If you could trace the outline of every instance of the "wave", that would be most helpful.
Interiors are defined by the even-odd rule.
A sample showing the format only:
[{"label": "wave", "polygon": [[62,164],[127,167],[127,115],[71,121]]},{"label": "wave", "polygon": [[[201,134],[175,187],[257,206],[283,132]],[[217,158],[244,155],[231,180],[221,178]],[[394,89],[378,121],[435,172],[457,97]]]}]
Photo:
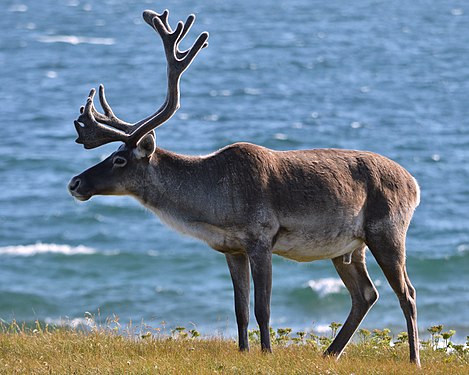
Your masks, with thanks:
[{"label": "wave", "polygon": [[68,255],[91,254],[95,254],[96,250],[82,245],[74,247],[68,245],[50,244],[42,243],[38,243],[29,245],[21,245],[0,247],[0,255],[23,256],[33,256],[39,254],[43,254],[48,253]]},{"label": "wave", "polygon": [[469,254],[469,244],[463,243],[464,244],[460,244],[457,248],[457,255],[462,256]]},{"label": "wave", "polygon": [[310,280],[307,282],[307,286],[317,293],[320,297],[324,297],[328,295],[341,293],[340,292],[346,288],[341,280],[337,278],[324,278],[316,280]]},{"label": "wave", "polygon": [[330,333],[331,331],[330,324],[315,324],[311,327],[311,331],[317,334],[323,334]]},{"label": "wave", "polygon": [[53,35],[49,36],[41,36],[37,39],[41,42],[46,43],[65,43],[74,45],[81,44],[109,45],[115,44],[115,40],[116,39],[112,38],[89,37],[70,35]]},{"label": "wave", "polygon": [[90,313],[85,313],[85,317],[79,317],[75,318],[65,317],[55,318],[47,317],[43,320],[47,324],[59,327],[68,327],[76,329],[77,328],[83,328],[83,329],[95,327],[96,323]]},{"label": "wave", "polygon": [[99,255],[108,257],[119,256],[130,256],[134,258],[139,256],[158,257],[160,256],[160,252],[156,250],[149,250],[143,253],[133,252],[128,252],[117,250],[97,250],[93,248],[82,245],[72,246],[65,244],[59,244],[38,242],[34,244],[24,245],[17,245],[0,247],[0,256],[4,255],[13,256],[31,256],[49,254],[60,254],[68,256],[79,255]]},{"label": "wave", "polygon": [[455,250],[448,252],[407,252],[407,259],[414,261],[435,261],[443,260],[447,261],[450,260],[454,260],[458,261],[462,259],[467,259],[469,256],[469,243],[463,243],[457,246],[456,246]]}]

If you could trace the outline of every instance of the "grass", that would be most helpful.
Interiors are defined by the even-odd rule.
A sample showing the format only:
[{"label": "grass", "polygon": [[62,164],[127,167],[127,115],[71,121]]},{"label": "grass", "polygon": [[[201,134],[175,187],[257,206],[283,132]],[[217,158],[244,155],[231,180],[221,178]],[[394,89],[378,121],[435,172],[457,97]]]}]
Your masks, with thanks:
[{"label": "grass", "polygon": [[240,353],[234,340],[215,338],[201,338],[196,330],[187,331],[184,327],[175,328],[171,335],[161,334],[156,330],[141,330],[139,334],[119,334],[114,326],[84,328],[60,328],[42,327],[38,321],[35,327],[19,326],[16,322],[0,324],[0,374],[414,374],[469,374],[469,350],[467,346],[451,344],[451,331],[442,332],[443,326],[429,327],[430,339],[422,343],[421,356],[422,366],[420,370],[408,362],[408,348],[405,334],[398,334],[394,345],[390,345],[392,338],[389,330],[359,331],[357,342],[349,344],[340,359],[322,357],[322,352],[339,327],[337,323],[331,323],[332,335],[326,337],[304,332],[292,333],[289,327],[272,332],[274,354],[263,354],[259,349],[257,331],[250,331],[251,353]]}]

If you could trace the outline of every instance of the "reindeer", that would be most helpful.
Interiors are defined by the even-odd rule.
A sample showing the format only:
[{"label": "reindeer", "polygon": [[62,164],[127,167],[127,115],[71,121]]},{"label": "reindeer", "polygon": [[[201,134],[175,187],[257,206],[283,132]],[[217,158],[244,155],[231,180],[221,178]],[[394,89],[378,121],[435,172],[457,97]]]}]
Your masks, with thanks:
[{"label": "reindeer", "polygon": [[416,295],[406,270],[405,257],[406,234],[414,209],[419,205],[419,188],[415,179],[400,165],[382,156],[366,151],[327,149],[276,151],[250,143],[235,143],[206,156],[184,156],[155,147],[154,129],[170,119],[180,106],[179,80],[182,74],[201,50],[208,45],[208,33],[202,33],[189,50],[180,51],[179,44],[194,23],[195,15],[190,15],[185,23],[179,22],[174,32],[168,22],[168,10],[160,14],[148,10],[143,13],[143,19],[161,36],[167,61],[167,95],[164,104],[152,115],[132,125],[117,118],[106,100],[103,85],[99,86],[99,99],[104,113],[97,112],[93,104],[95,89],[91,90],[85,106],[81,107],[78,119],[74,122],[78,135],[76,142],[89,149],[111,142],[123,142],[119,149],[104,160],[72,179],[68,186],[71,195],[82,202],[96,195],[131,195],[154,212],[161,220],[177,230],[206,242],[209,246],[225,255],[234,288],[234,301],[240,351],[249,350],[248,335],[250,288],[250,273],[254,284],[255,315],[260,331],[262,350],[271,352],[269,329],[273,253],[300,262],[330,259],[351,295],[352,307],[343,327],[324,354],[339,357],[362,320],[378,298],[378,293],[368,274],[365,261],[365,248],[369,248],[397,296],[407,323],[411,361],[419,365]]}]

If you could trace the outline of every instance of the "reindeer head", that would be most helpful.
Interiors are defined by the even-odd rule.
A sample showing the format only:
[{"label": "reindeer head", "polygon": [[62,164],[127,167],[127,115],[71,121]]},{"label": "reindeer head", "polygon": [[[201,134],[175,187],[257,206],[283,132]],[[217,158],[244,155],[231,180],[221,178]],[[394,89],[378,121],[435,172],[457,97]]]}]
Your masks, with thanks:
[{"label": "reindeer head", "polygon": [[80,115],[74,123],[78,136],[76,142],[84,145],[86,149],[96,148],[107,143],[120,141],[125,143],[119,149],[104,160],[77,176],[73,177],[68,186],[70,193],[79,200],[87,200],[94,195],[118,195],[131,194],[136,174],[148,165],[151,156],[155,149],[154,129],[170,119],[180,106],[179,80],[182,74],[187,68],[201,49],[207,46],[208,33],[204,32],[197,39],[192,47],[184,51],[179,50],[179,44],[190,29],[195,19],[195,15],[190,15],[184,24],[181,20],[173,32],[167,20],[169,12],[165,10],[161,15],[147,9],[143,14],[144,19],[160,36],[163,42],[167,63],[167,72],[168,82],[166,99],[162,106],[152,115],[133,124],[128,123],[116,117],[106,99],[103,84],[99,88],[99,100],[104,113],[98,112],[94,106],[93,102],[96,90],[92,89],[88,97],[86,105],[80,108]]},{"label": "reindeer head", "polygon": [[130,147],[125,144],[121,146],[113,153],[104,160],[72,178],[68,186],[69,191],[73,197],[81,201],[85,201],[89,199],[94,195],[131,195],[137,192],[138,188],[141,184],[141,177],[145,172],[155,148],[155,139],[153,134],[149,133],[140,140],[135,147]]}]

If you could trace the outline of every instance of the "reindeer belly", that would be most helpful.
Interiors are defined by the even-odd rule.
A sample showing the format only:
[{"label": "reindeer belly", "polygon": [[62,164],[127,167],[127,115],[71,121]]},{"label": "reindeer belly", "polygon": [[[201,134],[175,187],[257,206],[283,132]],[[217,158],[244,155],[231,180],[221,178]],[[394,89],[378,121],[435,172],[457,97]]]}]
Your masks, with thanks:
[{"label": "reindeer belly", "polygon": [[[351,252],[363,246],[364,243],[357,234],[356,226],[346,226],[349,230],[337,229],[344,226],[330,226],[328,231],[323,231],[324,226],[316,226],[306,227],[297,224],[293,229],[288,230],[282,227],[279,231],[273,249],[273,253],[289,259],[301,262],[335,258]],[[164,222],[181,233],[197,238],[205,242],[214,249],[223,253],[237,254],[245,252],[244,245],[248,237],[245,228],[221,227],[198,221],[187,221],[176,215],[172,215],[168,212],[163,212],[153,209]]]},{"label": "reindeer belly", "polygon": [[346,209],[339,211],[312,213],[307,217],[297,217],[293,216],[280,218],[280,227],[273,248],[273,253],[295,261],[304,262],[325,259],[330,259],[350,253],[364,246],[363,219],[363,213],[362,204],[355,207],[351,206]]},{"label": "reindeer belly", "polygon": [[289,259],[301,262],[307,262],[317,260],[334,258],[351,252],[363,246],[364,242],[360,239],[349,235],[345,235],[337,237],[325,237],[317,236],[313,239],[310,233],[305,233],[291,232],[284,234],[280,233],[274,246],[273,253]]}]

